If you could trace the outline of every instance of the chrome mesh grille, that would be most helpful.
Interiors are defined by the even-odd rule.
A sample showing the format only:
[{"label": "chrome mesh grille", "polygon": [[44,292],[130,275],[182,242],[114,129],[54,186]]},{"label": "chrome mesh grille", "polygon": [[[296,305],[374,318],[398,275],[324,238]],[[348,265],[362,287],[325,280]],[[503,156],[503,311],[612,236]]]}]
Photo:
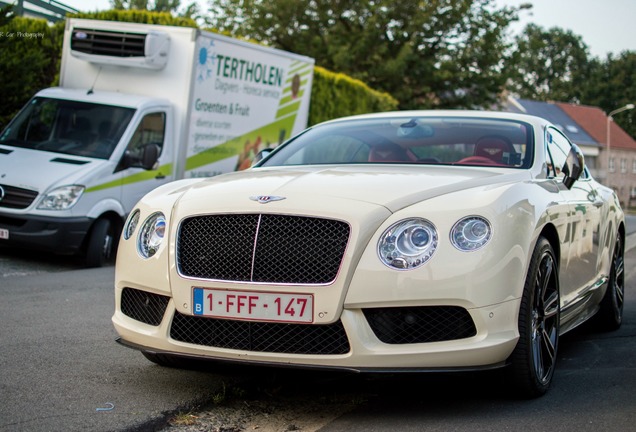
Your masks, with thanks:
[{"label": "chrome mesh grille", "polygon": [[176,312],[171,326],[170,335],[174,340],[198,345],[258,352],[286,353],[291,354],[312,354],[325,355],[346,354],[350,349],[348,339],[342,323],[338,321],[332,324],[321,325],[256,322],[209,318],[185,315]]},{"label": "chrome mesh grille", "polygon": [[350,229],[347,223],[335,220],[300,216],[259,214],[229,215],[193,216],[183,220],[179,228],[177,248],[177,264],[180,273],[185,276],[205,279],[256,282],[310,284],[326,284],[335,280],[349,239]]}]

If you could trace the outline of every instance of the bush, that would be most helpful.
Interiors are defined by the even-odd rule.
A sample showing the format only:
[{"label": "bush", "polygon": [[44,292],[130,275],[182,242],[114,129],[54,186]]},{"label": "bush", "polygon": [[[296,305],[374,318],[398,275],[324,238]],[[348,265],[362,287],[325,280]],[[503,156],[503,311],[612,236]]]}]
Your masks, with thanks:
[{"label": "bush", "polygon": [[336,118],[351,115],[394,110],[398,108],[398,101],[386,93],[375,91],[362,82],[340,73],[334,73],[316,65],[314,70],[309,117],[309,125]]},{"label": "bush", "polygon": [[38,90],[49,86],[56,81],[59,71],[59,64],[64,28],[63,22],[50,26],[46,20],[15,17],[0,27],[0,52],[4,53],[0,67],[2,103],[0,107],[0,125],[5,125],[30,98]]}]

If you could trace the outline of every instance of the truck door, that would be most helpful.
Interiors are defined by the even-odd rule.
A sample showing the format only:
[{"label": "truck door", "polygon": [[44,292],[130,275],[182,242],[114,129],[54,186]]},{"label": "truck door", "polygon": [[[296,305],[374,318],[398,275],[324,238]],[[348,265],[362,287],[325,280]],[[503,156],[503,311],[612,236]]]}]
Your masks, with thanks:
[{"label": "truck door", "polygon": [[[128,144],[120,163],[122,177],[121,202],[127,212],[131,211],[135,204],[147,193],[157,187],[174,179],[174,169],[172,164],[173,156],[173,150],[166,137],[170,135],[168,129],[170,111],[150,111],[143,115]],[[154,146],[158,153],[158,159],[152,167],[143,167],[144,152],[148,152],[150,146]]]}]

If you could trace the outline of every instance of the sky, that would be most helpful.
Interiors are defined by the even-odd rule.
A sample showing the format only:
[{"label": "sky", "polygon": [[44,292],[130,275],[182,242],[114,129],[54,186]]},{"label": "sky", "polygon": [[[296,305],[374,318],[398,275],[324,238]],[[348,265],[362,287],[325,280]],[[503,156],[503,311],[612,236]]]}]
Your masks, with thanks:
[{"label": "sky", "polygon": [[[636,0],[495,0],[496,4],[501,6],[505,5],[518,6],[524,3],[533,3],[532,11],[521,11],[521,21],[510,27],[513,35],[518,33],[529,23],[534,23],[546,29],[557,27],[567,30],[571,30],[574,34],[581,36],[584,42],[589,47],[591,55],[605,59],[608,53],[616,55],[625,50],[636,51]],[[59,0],[58,1],[83,11],[90,11],[110,9],[110,0]],[[203,10],[207,9],[207,0],[198,0]],[[190,4],[190,0],[181,0],[182,5]]]}]

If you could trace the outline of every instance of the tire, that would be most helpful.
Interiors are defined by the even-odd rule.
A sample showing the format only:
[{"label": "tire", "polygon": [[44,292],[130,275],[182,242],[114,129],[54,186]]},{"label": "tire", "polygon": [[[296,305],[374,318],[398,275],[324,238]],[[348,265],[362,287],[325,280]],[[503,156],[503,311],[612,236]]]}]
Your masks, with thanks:
[{"label": "tire", "polygon": [[597,315],[597,319],[598,327],[603,330],[610,331],[616,330],[621,327],[623,319],[624,297],[625,293],[624,266],[624,245],[622,237],[619,232],[616,240],[612,260],[607,290],[600,305],[600,309]]},{"label": "tire", "polygon": [[560,325],[560,300],[557,262],[553,249],[548,241],[544,238],[540,237],[533,252],[520,306],[518,326],[519,332],[519,340],[510,358],[510,373],[514,389],[517,395],[526,398],[533,398],[541,396],[546,393],[551,383],[556,365]]},{"label": "tire", "polygon": [[85,263],[86,267],[102,267],[114,256],[115,244],[115,231],[112,223],[107,219],[102,218],[97,220],[92,226],[87,243],[85,257]]}]

